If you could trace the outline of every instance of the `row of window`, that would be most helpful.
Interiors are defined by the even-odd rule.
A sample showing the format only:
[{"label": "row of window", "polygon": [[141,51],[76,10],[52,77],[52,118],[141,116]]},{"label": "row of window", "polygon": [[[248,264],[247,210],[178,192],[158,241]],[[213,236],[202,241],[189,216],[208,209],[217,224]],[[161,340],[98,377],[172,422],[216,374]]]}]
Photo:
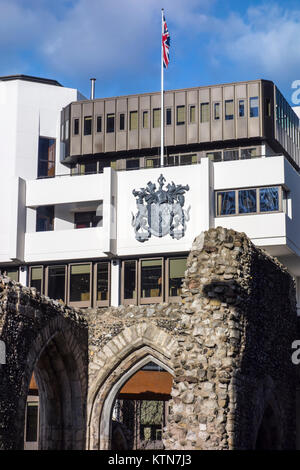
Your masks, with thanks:
[{"label": "row of window", "polygon": [[[105,261],[96,263],[74,263],[66,265],[32,266],[29,271],[29,285],[53,299],[57,299],[74,306],[90,307],[95,306],[108,306],[110,302],[110,262]],[[145,304],[166,301],[180,300],[182,281],[186,267],[186,257],[170,258],[159,258],[122,261],[121,304]]]},{"label": "row of window", "polygon": [[276,120],[279,125],[287,134],[298,147],[300,147],[299,119],[295,112],[293,110],[278,89],[276,87]]},{"label": "row of window", "polygon": [[216,191],[216,199],[215,203],[216,211],[216,216],[262,213],[284,211],[285,209],[286,194],[281,186],[271,187],[253,188],[233,190],[221,191]]},{"label": "row of window", "polygon": [[[178,105],[176,108],[176,126],[184,125],[188,121],[190,125],[196,123],[196,105],[188,105],[188,117],[186,114],[186,105]],[[234,119],[234,99],[224,100],[224,120],[230,120]],[[211,104],[208,102],[200,103],[200,123],[207,122],[210,120],[210,112]],[[249,97],[249,117],[258,117],[259,113],[259,97]],[[138,130],[139,115],[138,110],[129,111],[129,121],[128,126],[130,131]],[[116,117],[115,113],[110,113],[106,115],[106,125],[105,129],[106,133],[113,133],[116,129]],[[83,117],[83,135],[91,135],[93,130],[93,118],[91,115]],[[242,118],[246,117],[247,113],[246,109],[247,103],[247,99],[239,99],[237,103],[237,117]],[[152,128],[158,128],[161,124],[161,108],[154,108],[152,111]],[[213,120],[220,120],[222,113],[222,103],[219,101],[212,103]],[[150,120],[150,111],[146,110],[141,112],[141,127],[145,129],[149,128]],[[118,113],[118,124],[117,122],[118,131],[126,131],[126,117],[125,113]],[[104,130],[102,115],[96,115],[94,124],[96,133],[102,133]],[[172,108],[165,108],[165,126],[172,125]],[[79,135],[80,131],[80,118],[73,118],[73,136]],[[66,141],[69,137],[69,121],[67,120],[62,131],[62,139]]]}]

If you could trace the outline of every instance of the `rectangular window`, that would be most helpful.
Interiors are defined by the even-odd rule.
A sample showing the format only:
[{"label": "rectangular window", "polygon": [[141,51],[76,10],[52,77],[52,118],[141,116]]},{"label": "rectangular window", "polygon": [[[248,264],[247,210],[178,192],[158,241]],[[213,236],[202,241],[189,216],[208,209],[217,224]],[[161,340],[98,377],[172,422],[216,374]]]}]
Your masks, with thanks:
[{"label": "rectangular window", "polygon": [[206,103],[201,103],[200,106],[200,119],[201,123],[208,122],[209,122],[210,118],[210,113],[209,104],[208,102]]},{"label": "rectangular window", "polygon": [[130,260],[128,261],[124,261],[123,264],[123,296],[124,300],[130,300],[134,301],[131,303],[136,303],[137,299],[137,294],[136,277],[137,273],[136,268],[136,261],[134,260]]},{"label": "rectangular window", "polygon": [[141,303],[145,302],[147,299],[153,301],[161,299],[163,295],[163,263],[162,259],[148,259],[146,260],[141,260],[141,291]]},{"label": "rectangular window", "polygon": [[143,115],[142,120],[143,118],[142,125],[142,126],[144,129],[149,127],[149,115],[148,111],[143,111]]},{"label": "rectangular window", "polygon": [[266,98],[265,103],[265,113],[266,117],[271,117],[271,100],[268,98]]},{"label": "rectangular window", "polygon": [[223,153],[223,160],[226,161],[238,160],[239,158],[239,151],[237,150],[224,150]]},{"label": "rectangular window", "polygon": [[156,168],[160,166],[160,160],[157,158],[147,158],[146,161],[146,168]]},{"label": "rectangular window", "polygon": [[8,277],[12,280],[18,282],[19,280],[19,268],[7,267],[0,267],[0,272]]},{"label": "rectangular window", "polygon": [[91,135],[92,133],[92,116],[85,116],[84,119],[84,135]]},{"label": "rectangular window", "polygon": [[108,114],[107,116],[106,131],[107,133],[111,133],[115,132],[115,115],[113,114]]},{"label": "rectangular window", "polygon": [[177,106],[176,111],[176,124],[179,125],[184,125],[185,123],[185,106],[183,105],[179,105],[181,106]]},{"label": "rectangular window", "polygon": [[102,217],[98,216],[96,216],[96,211],[90,211],[86,212],[78,212],[74,214],[74,219],[75,227],[76,229],[85,228],[89,228],[93,227],[102,226]]},{"label": "rectangular window", "polygon": [[257,210],[256,189],[249,189],[245,190],[239,190],[238,193],[238,213],[242,214],[247,213],[253,213],[257,212]]},{"label": "rectangular window", "polygon": [[219,120],[220,118],[220,103],[218,102],[216,103],[214,103],[214,120]]},{"label": "rectangular window", "polygon": [[205,156],[214,162],[218,162],[222,161],[222,151],[217,151],[215,152],[207,152]]},{"label": "rectangular window", "polygon": [[197,162],[197,156],[196,154],[194,155],[181,155],[180,158],[180,165],[187,165],[196,164]]},{"label": "rectangular window", "polygon": [[109,262],[101,262],[96,264],[96,303],[99,305],[108,305],[109,303]]},{"label": "rectangular window", "polygon": [[97,162],[92,162],[88,163],[78,164],[79,174],[93,174],[97,173]]},{"label": "rectangular window", "polygon": [[66,120],[65,125],[65,140],[68,140],[69,138],[69,120]]},{"label": "rectangular window", "polygon": [[74,118],[73,123],[73,135],[78,135],[79,133],[79,118]]},{"label": "rectangular window", "polygon": [[55,163],[56,143],[55,139],[43,137],[39,137],[38,156],[38,178],[47,177],[51,177],[55,176]]},{"label": "rectangular window", "polygon": [[238,116],[241,117],[245,117],[245,101],[246,100],[243,99],[239,100],[238,105]]},{"label": "rectangular window", "polygon": [[138,111],[131,111],[130,114],[130,130],[137,130],[138,128]]},{"label": "rectangular window", "polygon": [[123,113],[122,112],[119,116],[119,129],[120,131],[125,130],[125,114]]},{"label": "rectangular window", "polygon": [[186,268],[186,264],[187,258],[170,258],[169,261],[169,291],[168,293],[169,297],[178,297],[181,295],[182,287],[181,287],[185,272]]},{"label": "rectangular window", "polygon": [[45,231],[53,231],[54,229],[54,206],[40,206],[42,207],[37,207],[36,212],[36,232]]},{"label": "rectangular window", "polygon": [[232,100],[225,100],[225,120],[233,120],[234,114],[234,101]]},{"label": "rectangular window", "polygon": [[270,187],[268,188],[260,188],[259,191],[259,196],[260,212],[264,212],[279,211],[279,188],[277,187]]},{"label": "rectangular window", "polygon": [[26,424],[25,441],[28,442],[36,442],[38,439],[38,403],[36,402],[27,402],[26,411]]},{"label": "rectangular window", "polygon": [[126,160],[126,169],[129,170],[139,169],[140,165],[140,160],[138,159],[130,159]]},{"label": "rectangular window", "polygon": [[241,159],[250,159],[257,156],[257,149],[255,148],[245,148],[247,149],[242,148],[241,151]]},{"label": "rectangular window", "polygon": [[167,108],[166,111],[166,125],[171,125],[172,123],[172,121],[171,117],[172,113],[171,108]]},{"label": "rectangular window", "polygon": [[196,107],[195,105],[191,105],[189,109],[189,120],[190,124],[192,124],[196,122]]},{"label": "rectangular window", "polygon": [[179,165],[179,155],[172,155],[174,156],[170,156],[164,157],[164,162],[165,166],[175,166]]},{"label": "rectangular window", "polygon": [[58,300],[65,303],[65,297],[66,275],[66,265],[61,265],[59,266],[49,266],[47,274],[48,279],[47,288],[47,296],[54,300]]},{"label": "rectangular window", "polygon": [[153,128],[157,128],[161,126],[161,109],[159,108],[155,108],[157,109],[153,109]]},{"label": "rectangular window", "polygon": [[89,306],[91,297],[91,264],[79,264],[77,265],[70,265],[69,297],[70,303],[79,303],[83,306]]},{"label": "rectangular window", "polygon": [[223,191],[221,192],[217,192],[217,215],[221,216],[222,215],[231,215],[236,213],[236,195],[235,191]]},{"label": "rectangular window", "polygon": [[37,266],[35,267],[31,267],[30,270],[30,283],[29,281],[30,287],[35,287],[37,291],[41,293],[43,292],[43,267],[41,266]]},{"label": "rectangular window", "polygon": [[259,113],[259,101],[258,97],[250,97],[250,118],[253,117],[258,117]]},{"label": "rectangular window", "polygon": [[100,115],[98,115],[96,119],[96,132],[98,133],[102,132],[102,116]]}]

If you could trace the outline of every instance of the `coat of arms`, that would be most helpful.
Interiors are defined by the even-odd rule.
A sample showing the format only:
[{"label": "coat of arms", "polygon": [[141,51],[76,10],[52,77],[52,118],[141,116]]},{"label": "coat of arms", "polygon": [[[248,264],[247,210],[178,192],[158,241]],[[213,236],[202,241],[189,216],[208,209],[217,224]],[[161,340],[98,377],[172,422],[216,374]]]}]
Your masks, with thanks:
[{"label": "coat of arms", "polygon": [[163,187],[166,180],[162,174],[158,177],[159,189],[150,180],[145,188],[140,188],[140,191],[133,190],[132,194],[136,197],[137,211],[136,215],[132,214],[132,225],[135,230],[135,236],[138,241],[143,242],[149,239],[151,235],[159,237],[163,237],[168,234],[174,239],[179,239],[184,236],[186,228],[186,223],[189,219],[190,205],[186,211],[183,207],[185,202],[185,192],[189,190],[189,186],[176,185],[173,181],[167,185],[165,190]]}]

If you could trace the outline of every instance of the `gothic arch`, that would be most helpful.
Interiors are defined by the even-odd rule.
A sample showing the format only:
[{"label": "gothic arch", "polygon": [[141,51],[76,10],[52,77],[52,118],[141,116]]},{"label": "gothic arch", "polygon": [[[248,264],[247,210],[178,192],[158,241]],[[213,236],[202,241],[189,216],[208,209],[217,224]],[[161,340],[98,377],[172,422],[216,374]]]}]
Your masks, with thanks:
[{"label": "gothic arch", "polygon": [[[177,341],[169,334],[154,325],[143,323],[141,324],[127,328],[108,343],[98,353],[98,362],[101,358],[106,367],[99,368],[95,384],[89,396],[88,403],[88,425],[87,448],[96,450],[101,449],[108,449],[110,440],[109,429],[111,410],[116,394],[123,384],[138,370],[151,360],[162,366],[162,367],[173,375],[172,355],[178,347]],[[108,351],[116,347],[119,344],[120,349],[107,357]],[[137,328],[139,328],[140,336],[137,336]],[[123,343],[126,337],[126,344]]]}]

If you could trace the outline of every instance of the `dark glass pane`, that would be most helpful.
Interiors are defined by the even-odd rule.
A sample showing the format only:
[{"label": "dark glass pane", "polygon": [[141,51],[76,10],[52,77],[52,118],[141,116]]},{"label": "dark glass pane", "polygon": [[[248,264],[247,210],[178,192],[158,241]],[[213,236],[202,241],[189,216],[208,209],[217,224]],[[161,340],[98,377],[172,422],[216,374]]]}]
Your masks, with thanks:
[{"label": "dark glass pane", "polygon": [[115,130],[115,118],[114,114],[108,114],[107,117],[107,127],[106,132],[109,133],[113,133]]},{"label": "dark glass pane", "polygon": [[42,290],[42,284],[43,272],[43,268],[41,267],[32,267],[31,269],[31,273],[30,286],[36,288],[40,293]]},{"label": "dark glass pane", "polygon": [[273,187],[275,188],[262,188],[259,190],[260,202],[260,212],[277,211],[279,210],[279,191],[277,187]]},{"label": "dark glass pane", "polygon": [[48,297],[53,299],[65,301],[65,266],[63,265],[61,266],[52,266],[48,268]]},{"label": "dark glass pane", "polygon": [[229,191],[225,192],[218,192],[217,195],[217,199],[218,215],[226,215],[235,214],[236,210],[235,209],[235,191]]},{"label": "dark glass pane", "polygon": [[251,97],[250,100],[250,117],[258,117],[259,113],[259,104],[258,97]]},{"label": "dark glass pane", "polygon": [[222,161],[222,152],[208,152],[210,153],[206,153],[206,156],[214,162],[217,162]]},{"label": "dark glass pane", "polygon": [[91,116],[87,116],[85,117],[84,118],[84,135],[91,135],[92,131],[92,118]]},{"label": "dark glass pane", "polygon": [[234,103],[233,100],[226,100],[225,103],[225,120],[233,120],[234,115],[233,104]]},{"label": "dark glass pane", "polygon": [[136,262],[134,261],[125,261],[124,264],[124,299],[136,299]]},{"label": "dark glass pane", "polygon": [[86,163],[81,165],[83,168],[83,173],[86,174],[92,174],[97,173],[97,162],[92,162],[90,163]]},{"label": "dark glass pane", "polygon": [[99,221],[100,220],[98,216],[96,216],[96,211],[90,211],[88,212],[79,212],[74,214],[75,223],[75,227],[76,229],[83,228],[96,227]]},{"label": "dark glass pane", "polygon": [[74,135],[78,135],[79,133],[79,120],[80,119],[76,118],[74,120]]},{"label": "dark glass pane", "polygon": [[187,165],[196,164],[197,162],[197,155],[181,155],[180,160],[180,164],[183,165]]},{"label": "dark glass pane", "polygon": [[237,150],[228,150],[223,152],[223,160],[225,161],[238,160],[239,158],[239,151]]},{"label": "dark glass pane", "polygon": [[257,211],[256,204],[256,189],[250,189],[248,190],[240,190],[238,195],[239,205],[239,213],[253,213]]},{"label": "dark glass pane", "polygon": [[171,108],[167,108],[166,111],[166,125],[171,125]]},{"label": "dark glass pane", "polygon": [[102,132],[102,116],[97,116],[97,132]]},{"label": "dark glass pane", "polygon": [[38,404],[36,403],[27,403],[27,409],[26,430],[26,442],[35,442],[37,441],[38,431]]},{"label": "dark glass pane", "polygon": [[37,232],[42,231],[52,231],[54,228],[54,206],[42,206],[37,208],[36,212],[37,216],[36,221],[36,230]]},{"label": "dark glass pane", "polygon": [[104,301],[108,300],[109,292],[109,278],[108,280],[109,267],[108,262],[97,263],[97,301]]},{"label": "dark glass pane", "polygon": [[220,118],[220,103],[214,103],[214,118],[215,120],[219,120]]},{"label": "dark glass pane", "polygon": [[120,114],[120,130],[124,130],[125,128],[125,116],[122,112],[122,114]]},{"label": "dark glass pane", "polygon": [[181,294],[181,286],[184,275],[186,268],[186,258],[180,258],[176,259],[170,259],[169,264],[169,296],[171,297],[176,296],[180,296]]},{"label": "dark glass pane", "polygon": [[162,294],[162,260],[142,260],[141,265],[141,298],[160,297]]},{"label": "dark glass pane", "polygon": [[126,160],[126,169],[138,169],[140,165],[139,159],[128,159],[130,160]]},{"label": "dark glass pane", "polygon": [[246,149],[241,149],[241,159],[251,159],[251,158],[256,156],[256,148],[248,148]]},{"label": "dark glass pane", "polygon": [[73,302],[90,301],[90,267],[89,263],[84,265],[74,265],[70,267],[71,272],[70,273],[70,301]]},{"label": "dark glass pane", "polygon": [[157,158],[149,158],[147,159],[146,160],[146,168],[155,168],[160,166],[160,160]]},{"label": "dark glass pane", "polygon": [[55,176],[55,160],[56,144],[56,140],[54,139],[43,137],[39,137],[38,158],[38,177],[44,177]]},{"label": "dark glass pane", "polygon": [[244,117],[245,115],[245,100],[239,100],[239,117]]}]

